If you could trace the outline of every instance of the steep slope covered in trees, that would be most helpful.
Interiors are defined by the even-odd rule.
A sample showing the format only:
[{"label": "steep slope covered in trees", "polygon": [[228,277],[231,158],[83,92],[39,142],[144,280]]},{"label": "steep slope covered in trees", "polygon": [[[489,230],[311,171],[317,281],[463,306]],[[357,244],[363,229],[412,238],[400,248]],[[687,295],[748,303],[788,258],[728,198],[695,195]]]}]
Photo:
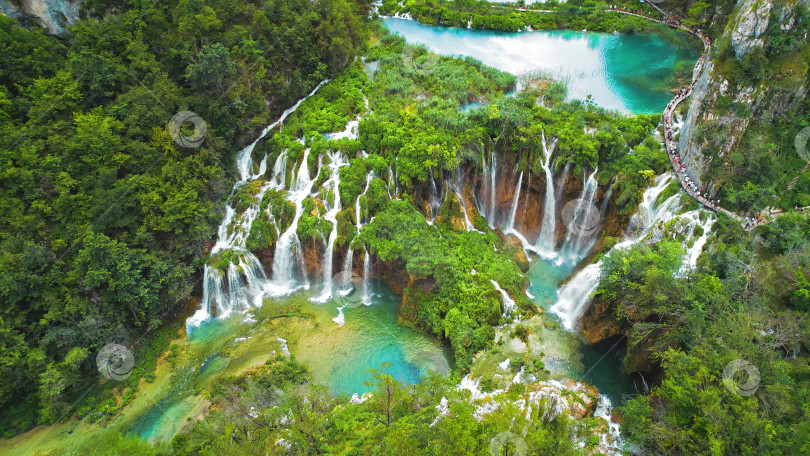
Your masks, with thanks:
[{"label": "steep slope covered in trees", "polygon": [[[340,0],[284,2],[161,2],[141,7],[125,2],[86,2],[88,19],[80,21],[63,40],[46,36],[36,28],[21,28],[15,20],[0,15],[0,164],[0,302],[2,306],[2,396],[4,432],[13,432],[64,417],[86,376],[96,377],[93,354],[108,341],[147,336],[140,348],[146,355],[154,349],[148,344],[162,318],[175,313],[193,289],[197,258],[213,235],[232,170],[234,145],[245,141],[298,98],[351,62],[364,37],[361,24],[369,5]],[[183,147],[173,142],[166,127],[174,113],[193,110],[207,123],[207,135],[199,148]]]}]

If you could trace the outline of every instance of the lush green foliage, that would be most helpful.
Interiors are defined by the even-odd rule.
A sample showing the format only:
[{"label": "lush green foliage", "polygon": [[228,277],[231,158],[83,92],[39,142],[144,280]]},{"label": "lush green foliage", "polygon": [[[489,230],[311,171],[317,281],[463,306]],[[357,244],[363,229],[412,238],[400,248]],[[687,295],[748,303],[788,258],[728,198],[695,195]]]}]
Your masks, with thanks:
[{"label": "lush green foliage", "polygon": [[[240,2],[226,0],[214,2],[172,1],[142,6],[122,1],[86,1],[86,20],[79,21],[64,40],[44,35],[40,30],[24,28],[6,16],[0,16],[0,174],[0,277],[2,376],[0,404],[13,412],[3,415],[2,433],[20,431],[36,423],[64,419],[73,409],[72,401],[95,381],[94,355],[104,344],[129,340],[149,346],[142,338],[161,323],[161,318],[192,292],[200,255],[215,232],[233,161],[233,144],[246,141],[252,127],[263,125],[323,80],[350,63],[364,38],[361,22],[369,9],[366,3],[340,0]],[[207,122],[207,137],[199,149],[176,146],[165,126],[179,110],[193,110]]]},{"label": "lush green foliage", "polygon": [[457,366],[462,369],[467,369],[473,354],[489,345],[495,336],[491,325],[497,325],[504,310],[501,295],[493,287],[491,280],[495,280],[529,312],[533,306],[524,297],[523,288],[525,280],[518,266],[507,257],[498,254],[493,247],[504,247],[495,233],[484,234],[466,231],[455,233],[437,229],[428,225],[423,217],[406,201],[392,201],[360,232],[360,239],[369,247],[372,254],[387,262],[403,261],[410,277],[421,278],[432,277],[428,290],[421,280],[405,292],[415,300],[415,317],[413,322],[416,326],[447,340],[455,351]]},{"label": "lush green foliage", "polygon": [[[213,409],[205,420],[195,424],[188,433],[179,433],[170,443],[151,447],[141,441],[112,434],[94,442],[85,454],[108,456],[136,450],[137,454],[192,455],[246,455],[327,453],[332,454],[393,454],[426,455],[434,454],[461,455],[488,453],[490,442],[498,433],[508,431],[520,433],[524,428],[527,447],[540,454],[587,455],[575,442],[578,437],[591,442],[595,437],[587,424],[578,427],[564,414],[549,421],[544,418],[542,410],[535,410],[529,420],[516,405],[509,404],[478,422],[472,415],[475,406],[469,403],[469,393],[454,388],[457,377],[431,377],[417,385],[402,385],[385,373],[373,373],[375,389],[365,402],[354,404],[346,397],[333,398],[323,387],[307,383],[305,368],[293,358],[279,357],[241,377],[236,377],[215,386],[208,394]],[[515,386],[505,396],[510,402],[524,397],[526,391]],[[437,407],[444,397],[449,406],[448,415],[438,418]]]},{"label": "lush green foliage", "polygon": [[[805,406],[810,386],[806,347],[810,332],[804,299],[808,284],[801,271],[809,265],[805,232],[810,224],[803,216],[794,216],[777,225],[760,229],[764,235],[753,240],[731,219],[721,219],[715,227],[716,237],[695,271],[684,277],[675,276],[680,259],[679,245],[664,240],[651,247],[642,245],[627,252],[615,252],[605,258],[602,279],[595,299],[613,301],[617,320],[629,337],[629,350],[659,361],[664,374],[663,381],[653,388],[650,396],[639,396],[625,404],[623,429],[629,439],[646,452],[661,454],[804,454],[810,449],[809,409]],[[750,396],[737,394],[722,383],[724,366],[735,359],[743,359],[753,364],[762,376],[756,391]],[[773,249],[756,254],[764,245]],[[745,382],[745,377],[735,378],[735,382]]]},{"label": "lush green foliage", "polygon": [[630,16],[607,12],[608,4],[617,5],[636,13],[642,12],[657,19],[662,15],[647,5],[629,1],[608,2],[608,3],[577,0],[562,2],[551,1],[543,3],[538,2],[528,6],[516,5],[505,6],[482,0],[414,0],[405,2],[404,6],[395,0],[384,0],[379,13],[386,15],[409,13],[417,20],[424,23],[458,27],[471,27],[477,29],[486,29],[516,32],[530,27],[534,30],[555,29],[591,30],[604,32],[619,31],[623,33],[633,33],[657,30],[666,33],[648,21]]}]

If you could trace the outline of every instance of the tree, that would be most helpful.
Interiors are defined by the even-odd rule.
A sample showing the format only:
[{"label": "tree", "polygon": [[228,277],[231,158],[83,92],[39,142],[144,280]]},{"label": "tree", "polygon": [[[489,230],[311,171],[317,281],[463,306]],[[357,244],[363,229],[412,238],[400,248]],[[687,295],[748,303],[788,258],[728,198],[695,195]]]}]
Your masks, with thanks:
[{"label": "tree", "polygon": [[207,90],[216,89],[218,93],[224,92],[227,88],[227,81],[235,74],[235,65],[230,59],[230,52],[220,43],[216,43],[212,45],[204,45],[201,51],[198,53],[194,63],[190,64],[187,68],[187,77],[197,91],[204,92]]},{"label": "tree", "polygon": [[40,420],[45,423],[52,423],[58,419],[67,418],[66,413],[70,411],[69,398],[79,385],[81,365],[89,355],[89,351],[85,348],[75,347],[69,351],[62,362],[55,362],[49,363],[45,371],[39,377],[39,389],[38,394],[40,402]]}]

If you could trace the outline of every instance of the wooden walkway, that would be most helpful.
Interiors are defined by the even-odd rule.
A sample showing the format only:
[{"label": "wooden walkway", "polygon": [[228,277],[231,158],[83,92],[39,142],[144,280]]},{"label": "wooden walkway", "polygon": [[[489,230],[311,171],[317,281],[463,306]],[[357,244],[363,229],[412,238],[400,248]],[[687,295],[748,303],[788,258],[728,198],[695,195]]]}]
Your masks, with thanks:
[{"label": "wooden walkway", "polygon": [[[704,46],[704,52],[696,63],[693,71],[691,84],[676,95],[666,108],[663,115],[665,148],[674,172],[678,179],[683,190],[692,198],[702,204],[706,208],[716,212],[722,213],[739,221],[747,231],[751,231],[758,226],[784,214],[784,211],[771,211],[769,207],[760,212],[761,217],[759,223],[750,223],[746,226],[744,217],[716,205],[699,193],[699,189],[695,190],[689,182],[693,182],[686,171],[680,168],[681,163],[673,129],[673,115],[678,105],[690,96],[702,70],[703,65],[708,58],[711,48],[711,40],[704,34],[688,28],[678,23],[661,20],[635,13],[614,9],[609,9],[604,11],[634,16],[662,24],[685,31],[701,39]],[[662,13],[666,17],[670,15],[654,4],[647,2],[646,3]]]}]

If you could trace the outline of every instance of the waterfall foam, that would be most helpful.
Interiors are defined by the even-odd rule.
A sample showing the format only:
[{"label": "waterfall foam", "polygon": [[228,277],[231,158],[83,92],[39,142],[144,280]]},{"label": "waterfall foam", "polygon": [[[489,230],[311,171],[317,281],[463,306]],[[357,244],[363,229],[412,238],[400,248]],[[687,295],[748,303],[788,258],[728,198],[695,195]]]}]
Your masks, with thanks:
[{"label": "waterfall foam", "polygon": [[564,244],[561,250],[562,256],[559,261],[567,261],[574,264],[586,256],[595,241],[596,226],[591,226],[598,221],[599,214],[593,203],[598,185],[595,176],[598,171],[598,166],[584,181],[582,192],[569,222],[566,226],[567,230]]},{"label": "waterfall foam", "polygon": [[490,280],[496,290],[502,295],[502,300],[504,309],[503,313],[503,317],[509,317],[517,314],[517,305],[514,299],[510,297],[508,293],[500,287],[500,286],[495,280]]},{"label": "waterfall foam", "polygon": [[364,262],[363,285],[363,292],[362,301],[363,305],[368,306],[372,304],[370,286],[371,260],[370,254],[367,249],[364,249]]},{"label": "waterfall foam", "polygon": [[[659,196],[664,192],[672,178],[671,173],[666,173],[656,178],[656,184],[648,188],[643,194],[641,203],[637,212],[631,219],[631,225],[635,225],[636,230],[628,230],[623,241],[616,244],[611,251],[618,249],[628,249],[645,238],[657,223],[671,219],[680,195],[675,194],[660,204],[656,205]],[[566,329],[572,331],[590,301],[591,295],[596,289],[600,281],[602,260],[587,266],[569,280],[567,284],[559,290],[557,302],[550,308],[551,312],[557,315]]]},{"label": "waterfall foam", "polygon": [[[224,318],[234,311],[260,305],[267,280],[259,260],[245,248],[245,242],[253,222],[258,214],[261,198],[269,187],[283,187],[286,173],[286,155],[282,154],[277,158],[274,168],[274,175],[269,184],[263,185],[258,196],[247,210],[235,221],[236,215],[235,208],[229,205],[225,207],[226,214],[217,231],[217,241],[211,251],[212,255],[227,250],[239,252],[239,263],[229,265],[227,275],[227,292],[221,271],[209,265],[204,266],[203,295],[200,308],[186,320],[187,334],[212,317],[212,311],[216,310],[217,317]],[[316,93],[329,80],[324,80],[307,95],[282,113],[278,120],[265,127],[255,141],[237,153],[236,162],[240,180],[235,183],[232,192],[249,182],[266,174],[267,156],[263,158],[257,174],[253,174],[253,160],[252,156],[255,145],[273,129],[279,125],[300,106],[302,102]],[[235,222],[238,226],[232,226]]]},{"label": "waterfall foam", "polygon": [[308,160],[310,149],[306,148],[292,186],[287,195],[287,200],[293,203],[295,207],[295,214],[290,225],[278,239],[273,260],[271,281],[267,287],[267,291],[274,296],[281,296],[288,295],[298,289],[297,283],[296,270],[303,273],[304,288],[308,287],[305,270],[301,268],[303,264],[303,255],[301,243],[297,233],[298,224],[304,212],[304,201],[310,194],[315,179],[311,178],[308,165]]},{"label": "waterfall foam", "polygon": [[[337,225],[337,216],[341,209],[341,201],[339,192],[340,180],[340,168],[348,164],[348,161],[338,152],[333,152],[329,154],[330,161],[329,168],[331,172],[328,181],[322,186],[326,194],[323,200],[327,210],[323,218],[332,224],[332,229],[326,243],[323,262],[323,289],[320,295],[314,298],[312,302],[324,303],[329,301],[332,297],[332,285],[334,246],[338,234]],[[331,190],[333,201],[330,205],[328,195]]]},{"label": "waterfall foam", "polygon": [[512,206],[510,212],[509,220],[505,230],[505,234],[506,233],[516,232],[515,225],[515,221],[520,194],[520,190],[522,186],[523,172],[521,171],[518,179],[513,200]]},{"label": "waterfall foam", "polygon": [[546,187],[543,220],[541,230],[535,245],[535,249],[540,256],[549,259],[556,257],[555,248],[555,241],[556,221],[555,217],[556,209],[556,204],[551,167],[551,160],[556,143],[556,141],[549,148],[543,132],[542,137],[542,146],[544,153],[544,161],[542,166],[545,174]]}]

